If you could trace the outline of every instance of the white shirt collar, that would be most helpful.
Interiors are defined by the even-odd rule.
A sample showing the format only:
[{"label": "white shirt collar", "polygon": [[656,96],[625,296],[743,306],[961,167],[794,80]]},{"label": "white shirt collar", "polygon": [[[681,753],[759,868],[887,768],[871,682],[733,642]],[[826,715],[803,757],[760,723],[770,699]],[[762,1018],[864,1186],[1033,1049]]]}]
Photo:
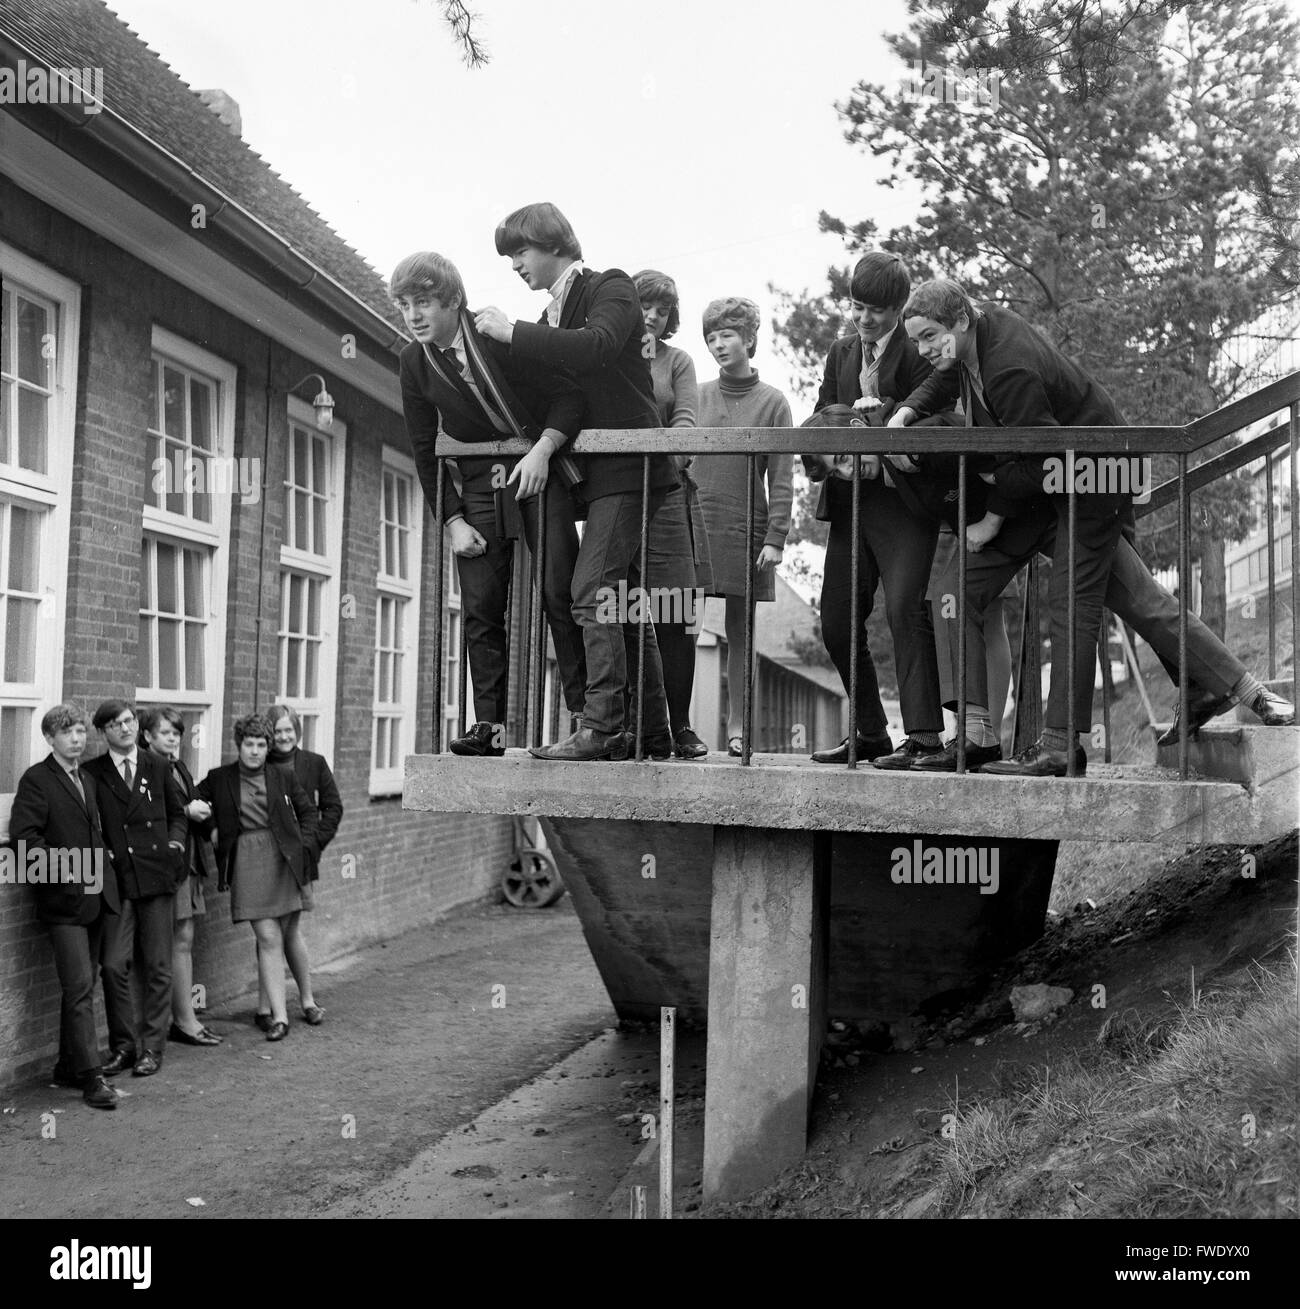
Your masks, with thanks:
[{"label": "white shirt collar", "polygon": [[[883,355],[893,335],[899,329],[897,324],[890,331],[873,343],[874,349],[874,359],[879,360]],[[866,349],[867,343],[863,341],[864,353],[864,358],[868,357]]]},{"label": "white shirt collar", "polygon": [[582,260],[576,260],[567,267],[560,275],[550,289],[551,298],[562,310],[564,298],[573,279],[585,271],[585,265]]}]

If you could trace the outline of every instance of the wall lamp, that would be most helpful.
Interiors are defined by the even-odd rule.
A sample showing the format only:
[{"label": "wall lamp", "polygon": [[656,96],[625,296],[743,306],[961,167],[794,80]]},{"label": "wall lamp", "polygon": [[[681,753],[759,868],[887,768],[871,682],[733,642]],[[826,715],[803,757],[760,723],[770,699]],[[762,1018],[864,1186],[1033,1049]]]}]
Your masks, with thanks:
[{"label": "wall lamp", "polygon": [[317,426],[322,430],[327,430],[332,426],[334,414],[334,401],[328,392],[323,377],[318,373],[310,373],[289,389],[291,393],[313,379],[319,382],[320,390],[311,403],[315,409]]}]

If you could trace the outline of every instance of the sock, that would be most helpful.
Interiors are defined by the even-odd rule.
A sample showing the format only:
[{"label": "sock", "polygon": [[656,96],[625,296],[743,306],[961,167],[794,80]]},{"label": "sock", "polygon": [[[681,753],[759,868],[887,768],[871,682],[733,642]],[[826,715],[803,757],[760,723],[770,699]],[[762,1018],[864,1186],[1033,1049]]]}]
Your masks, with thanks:
[{"label": "sock", "polygon": [[1065,753],[1068,746],[1068,733],[1063,729],[1054,729],[1045,727],[1040,738],[1040,743],[1044,749]]},{"label": "sock", "polygon": [[986,748],[998,744],[999,740],[992,727],[990,713],[987,707],[967,704],[966,713],[966,725],[965,729],[967,741],[977,747]]},{"label": "sock", "polygon": [[1247,671],[1231,689],[1229,693],[1232,703],[1237,704],[1247,701],[1264,689],[1264,685],[1260,679]]},{"label": "sock", "polygon": [[919,745],[936,748],[940,746],[940,737],[937,731],[914,731],[908,733],[909,738]]}]

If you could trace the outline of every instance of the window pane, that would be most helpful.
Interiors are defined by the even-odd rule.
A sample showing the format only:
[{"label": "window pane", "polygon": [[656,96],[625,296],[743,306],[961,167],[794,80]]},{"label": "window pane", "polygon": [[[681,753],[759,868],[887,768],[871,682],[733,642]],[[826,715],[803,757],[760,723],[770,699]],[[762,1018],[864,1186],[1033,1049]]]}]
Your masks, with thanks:
[{"label": "window pane", "polygon": [[326,501],[318,497],[313,497],[311,501],[313,513],[313,531],[310,549],[317,555],[325,555],[326,551],[325,512]]},{"label": "window pane", "polygon": [[206,617],[204,604],[203,567],[203,556],[199,551],[186,549],[183,556],[184,576],[184,611],[187,616],[202,618]]},{"label": "window pane", "polygon": [[37,618],[40,601],[36,599],[20,599],[10,595],[5,602],[3,611],[5,639],[3,678],[8,683],[33,683],[36,679],[36,648]]},{"label": "window pane", "polygon": [[328,489],[325,464],[325,443],[323,439],[314,436],[311,441],[312,451],[312,479],[310,484],[313,490],[320,494],[325,493]]},{"label": "window pane", "polygon": [[142,687],[150,687],[154,685],[152,641],[153,620],[142,613],[139,620],[138,655],[138,685]]},{"label": "window pane", "polygon": [[181,689],[179,677],[180,665],[180,622],[160,618],[157,622],[158,638],[158,679],[157,684],[160,689],[176,690]]},{"label": "window pane", "polygon": [[32,761],[30,757],[30,735],[34,710],[27,707],[6,706],[0,708],[0,793],[12,794],[16,791],[19,778]]},{"label": "window pane", "polygon": [[195,465],[195,475],[192,479],[193,489],[191,497],[190,516],[197,521],[208,523],[212,521],[212,483],[213,471],[211,455],[192,449],[189,454]]},{"label": "window pane", "polygon": [[15,334],[11,313],[13,309],[13,296],[7,287],[0,290],[0,370],[12,374],[14,370],[14,358],[15,350],[13,342]]},{"label": "window pane", "polygon": [[45,307],[18,295],[17,300],[17,376],[46,389],[50,388],[50,369],[51,359],[44,357],[46,351],[43,338],[52,331],[50,316]]},{"label": "window pane", "polygon": [[205,689],[203,649],[203,627],[195,623],[185,623],[186,689],[193,691],[201,691]]},{"label": "window pane", "polygon": [[18,437],[17,446],[18,466],[40,473],[47,472],[48,429],[50,404],[49,397],[21,386],[18,390],[18,408],[17,421]]},{"label": "window pane", "polygon": [[185,412],[184,408],[185,386],[184,374],[165,364],[163,369],[164,391],[164,432],[168,435],[183,440],[185,435]]},{"label": "window pane", "polygon": [[192,476],[191,465],[187,458],[188,452],[184,445],[177,441],[167,441],[164,447],[168,462],[168,476],[164,506],[168,512],[182,515],[186,514],[186,487]]},{"label": "window pane", "polygon": [[208,384],[192,377],[190,384],[191,390],[191,443],[202,450],[211,450],[211,406],[212,392]]},{"label": "window pane", "polygon": [[301,693],[301,659],[302,641],[286,637],[286,665],[284,691],[285,697],[298,697]]},{"label": "window pane", "polygon": [[302,746],[312,751],[316,748],[318,715],[299,715],[303,732]]},{"label": "window pane", "polygon": [[381,704],[391,702],[391,670],[390,657],[382,651],[377,653],[376,659],[377,665],[376,671],[377,675],[376,696],[377,701]]},{"label": "window pane", "polygon": [[39,590],[39,552],[40,518],[37,512],[13,505],[10,510],[8,589],[35,594]]},{"label": "window pane", "polygon": [[307,485],[304,480],[308,466],[307,453],[307,445],[308,435],[304,429],[294,426],[292,430],[291,462],[288,479],[292,485],[299,486]]},{"label": "window pane", "polygon": [[154,506],[161,507],[163,496],[166,492],[168,472],[162,454],[162,444],[159,437],[150,432],[146,434],[146,454],[149,484],[149,499]]},{"label": "window pane", "polygon": [[[143,542],[142,556],[141,579],[141,609],[152,610],[156,608],[154,597],[153,582],[153,573],[154,543],[148,539]],[[151,683],[141,683],[147,686]]]},{"label": "window pane", "polygon": [[15,389],[11,381],[5,380],[0,385],[0,464],[9,463],[12,457],[10,450],[10,420],[11,408],[14,402],[13,394]]},{"label": "window pane", "polygon": [[156,547],[158,577],[157,588],[157,608],[160,613],[174,614],[179,612],[177,597],[176,552],[175,548],[158,543]]},{"label": "window pane", "polygon": [[305,643],[305,664],[303,678],[303,695],[313,698],[319,694],[318,679],[318,664],[319,644],[313,640]]},{"label": "window pane", "polygon": [[293,547],[305,550],[310,548],[308,537],[308,495],[302,491],[292,491],[293,511],[289,544]]},{"label": "window pane", "polygon": [[318,636],[322,632],[321,623],[320,603],[322,597],[323,583],[317,580],[305,580],[307,588],[307,607],[306,622],[303,630],[310,634]]},{"label": "window pane", "polygon": [[161,414],[159,407],[159,377],[160,363],[156,357],[151,359],[149,391],[149,414],[148,423],[149,427],[161,432],[162,428]]}]

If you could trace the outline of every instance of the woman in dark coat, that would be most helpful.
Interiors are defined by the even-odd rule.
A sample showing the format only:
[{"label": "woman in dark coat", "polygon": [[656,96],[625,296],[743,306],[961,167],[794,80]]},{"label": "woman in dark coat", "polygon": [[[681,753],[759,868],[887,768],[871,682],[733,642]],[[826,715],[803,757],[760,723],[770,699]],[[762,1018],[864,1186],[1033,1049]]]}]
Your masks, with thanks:
[{"label": "woman in dark coat", "polygon": [[[259,983],[269,1003],[268,1040],[280,1041],[288,1032],[284,973],[287,941],[297,934],[300,913],[313,907],[309,864],[306,853],[317,835],[317,810],[291,771],[266,765],[273,730],[260,714],[237,719],[233,730],[240,757],[235,763],[212,769],[197,789],[197,797],[209,803],[217,835],[218,890],[231,889],[232,922],[251,921],[257,945]],[[295,974],[304,1015],[309,1023],[318,1022],[304,947]]]},{"label": "woman in dark coat", "polygon": [[192,952],[196,920],[205,915],[204,880],[216,869],[212,849],[204,829],[212,811],[205,801],[196,798],[196,784],[179,752],[185,729],[183,717],[175,707],[159,707],[140,712],[139,745],[166,759],[184,799],[188,825],[185,853],[186,878],[179,884],[174,897],[172,964],[172,1021],[168,1037],[169,1041],[199,1046],[214,1046],[224,1039],[200,1022],[194,1010],[192,991]]},{"label": "woman in dark coat", "polygon": [[[318,809],[317,833],[305,846],[309,881],[318,880],[321,854],[336,834],[344,812],[340,794],[330,767],[322,755],[301,747],[302,728],[297,714],[289,705],[275,704],[264,715],[273,732],[268,764],[292,769],[299,783]],[[306,947],[299,928],[285,938],[285,950],[290,969],[297,980],[300,970],[305,978],[309,969]],[[270,1021],[269,1006],[265,992],[259,987],[259,1000],[256,1021],[264,1030]],[[318,1005],[305,1017],[310,1025],[320,1025],[326,1011]]]}]

